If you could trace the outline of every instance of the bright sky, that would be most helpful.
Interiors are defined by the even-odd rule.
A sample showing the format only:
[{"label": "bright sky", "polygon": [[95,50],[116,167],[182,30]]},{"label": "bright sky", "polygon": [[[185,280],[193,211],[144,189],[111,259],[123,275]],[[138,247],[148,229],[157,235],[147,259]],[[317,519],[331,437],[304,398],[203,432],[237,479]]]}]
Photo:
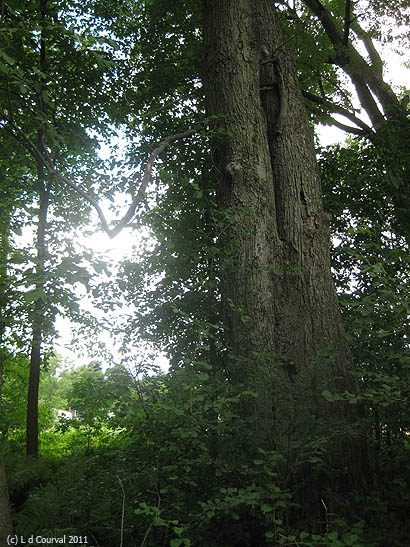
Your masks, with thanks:
[{"label": "bright sky", "polygon": [[[142,234],[130,228],[123,229],[113,240],[99,228],[100,224],[97,214],[93,210],[92,218],[96,231],[92,236],[82,238],[79,243],[84,250],[88,249],[109,263],[111,269],[122,260],[130,257],[134,248],[138,247]],[[57,315],[55,327],[60,336],[55,343],[55,349],[57,353],[66,359],[71,360],[75,366],[85,364],[91,360],[98,357],[98,348],[97,339],[95,342],[96,354],[94,355],[85,348],[81,353],[73,347],[71,343],[76,334],[77,327],[67,318]],[[92,313],[98,319],[105,319],[102,311],[95,308],[87,294],[84,286],[78,283],[77,285],[80,304],[82,310]],[[103,330],[100,334],[98,341],[103,343],[108,351],[118,363],[121,359],[120,346],[116,344],[113,336],[108,330]],[[126,211],[131,200],[130,195],[117,199],[116,206],[121,206],[121,211],[117,217],[121,218]],[[117,219],[109,208],[111,203],[107,200],[99,204],[102,208],[109,224]],[[109,159],[112,153],[109,146],[102,144],[99,153],[101,159]],[[111,141],[113,146],[119,145],[115,152],[117,160],[122,153],[123,149],[121,137]],[[163,370],[168,370],[168,362],[163,355],[159,355],[154,364],[160,365]],[[124,302],[120,312],[126,315],[133,314],[133,307]],[[100,275],[100,280],[108,280],[104,273]],[[108,366],[112,363],[101,363]],[[137,347],[134,353],[139,353]]]}]

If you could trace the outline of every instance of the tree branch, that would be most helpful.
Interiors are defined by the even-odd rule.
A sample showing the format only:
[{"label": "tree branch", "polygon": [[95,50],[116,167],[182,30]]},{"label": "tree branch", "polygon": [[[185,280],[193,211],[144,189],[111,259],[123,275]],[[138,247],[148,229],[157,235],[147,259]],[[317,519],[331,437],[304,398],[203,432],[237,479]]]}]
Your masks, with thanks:
[{"label": "tree branch", "polygon": [[8,76],[6,76],[7,97],[8,99],[8,107],[10,119],[12,121],[14,120],[13,109],[11,96],[10,85]]},{"label": "tree branch", "polygon": [[[357,72],[348,71],[346,68],[344,68],[349,75],[352,82],[355,87],[358,96],[362,106],[366,111],[374,127],[377,128],[380,123],[384,121],[384,117],[375,100],[369,88],[365,78]],[[364,64],[368,67],[367,63]]]},{"label": "tree branch", "polygon": [[83,190],[77,185],[71,181],[56,169],[52,168],[48,171],[53,175],[65,185],[73,189],[77,193],[83,197],[96,211],[98,215],[103,229],[111,239],[114,237],[111,233],[108,223],[106,219],[103,211],[97,202],[92,198]]},{"label": "tree branch", "polygon": [[321,3],[319,0],[303,0],[304,4],[306,4],[311,10],[318,18],[321,22],[330,40],[334,46],[339,46],[343,45],[343,37],[335,23],[331,15],[325,7]]},{"label": "tree branch", "polygon": [[117,478],[120,484],[122,492],[122,502],[121,523],[121,528],[120,533],[121,531],[120,540],[120,547],[123,547],[124,524],[125,506],[125,492],[122,481],[121,480],[119,476],[117,474]]},{"label": "tree branch", "polygon": [[358,126],[360,129],[347,126],[340,127],[343,124],[341,124],[332,118],[332,123],[335,122],[334,125],[338,126],[338,127],[350,132],[356,134],[363,136],[367,135],[373,132],[371,127],[370,127],[364,122],[348,110],[341,106],[337,105],[328,99],[317,96],[311,93],[306,91],[302,91],[303,96],[310,101],[324,108],[329,112],[337,113],[342,115]]},{"label": "tree branch", "polygon": [[47,161],[46,160],[35,143],[22,131],[20,127],[16,125],[12,119],[8,118],[4,118],[11,126],[15,131],[17,133],[22,137],[25,142],[25,144],[28,149],[35,157],[39,161],[48,169]]},{"label": "tree branch", "polygon": [[346,0],[345,3],[345,12],[344,27],[343,40],[343,44],[346,48],[348,44],[348,43],[350,27],[351,23],[351,0]]},{"label": "tree branch", "polygon": [[333,125],[344,131],[355,135],[362,136],[362,137],[368,135],[363,130],[350,126],[344,124],[340,122],[331,116],[329,116],[332,125]]},{"label": "tree branch", "polygon": [[293,40],[297,35],[296,33],[285,40],[275,48],[270,57],[270,58],[260,63],[262,65],[264,65],[277,62],[276,52],[283,47],[289,42]]},{"label": "tree branch", "polygon": [[15,124],[13,120],[7,118],[7,121],[12,127],[16,133],[24,139],[26,146],[40,163],[45,166],[50,175],[54,176],[61,182],[72,189],[81,196],[94,208],[98,215],[103,229],[111,239],[120,233],[123,228],[127,226],[134,216],[137,207],[144,197],[146,189],[150,181],[153,164],[155,159],[173,142],[191,135],[198,131],[198,127],[165,137],[151,153],[144,170],[142,181],[135,197],[123,217],[114,228],[110,228],[103,211],[98,202],[91,197],[88,193],[60,172],[55,166],[45,146],[43,146],[45,157],[33,141],[26,135],[22,129]]},{"label": "tree branch", "polygon": [[[327,8],[318,0],[302,0],[319,19],[330,41],[333,45],[335,53],[333,62],[343,69],[349,76],[355,88],[362,106],[366,111],[375,129],[386,119],[396,119],[400,108],[400,104],[395,94],[389,85],[384,82],[382,76],[382,61],[369,35],[356,22],[354,18],[350,16],[350,25],[359,38],[364,42],[372,64],[370,65],[358,51],[349,43],[344,43],[343,36],[339,31],[333,17]],[[383,113],[371,93],[373,92],[383,107]],[[345,32],[346,30],[346,15],[345,17]],[[346,3],[346,13],[348,7]]]},{"label": "tree branch", "polygon": [[377,50],[376,49],[372,40],[368,33],[355,21],[352,25],[352,29],[358,37],[364,44],[369,56],[371,63],[372,68],[377,71],[377,73],[382,77],[383,66],[383,62]]},{"label": "tree branch", "polygon": [[110,238],[115,237],[132,219],[138,205],[142,200],[151,177],[152,165],[157,156],[165,150],[171,142],[187,137],[197,132],[199,128],[192,128],[187,131],[175,134],[167,137],[160,142],[157,148],[152,151],[145,167],[142,181],[140,187],[136,196],[129,207],[123,218],[119,222],[115,228],[107,232]]}]

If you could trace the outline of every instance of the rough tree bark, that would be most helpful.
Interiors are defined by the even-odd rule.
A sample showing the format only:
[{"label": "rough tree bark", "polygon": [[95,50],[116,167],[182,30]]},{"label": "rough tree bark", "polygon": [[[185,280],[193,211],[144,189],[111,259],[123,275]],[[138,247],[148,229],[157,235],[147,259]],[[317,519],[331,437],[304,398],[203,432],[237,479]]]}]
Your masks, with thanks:
[{"label": "rough tree bark", "polygon": [[[217,181],[218,205],[225,219],[219,242],[226,260],[221,271],[225,328],[230,352],[228,370],[232,382],[255,391],[258,397],[244,401],[243,410],[253,425],[253,441],[259,446],[278,449],[288,455],[297,442],[300,446],[319,430],[322,437],[332,437],[335,423],[324,425],[330,415],[337,421],[354,419],[353,405],[332,405],[323,398],[322,391],[357,393],[357,385],[352,369],[352,362],[341,324],[336,293],[330,270],[328,218],[323,210],[320,179],[315,157],[313,134],[308,124],[293,62],[288,50],[273,3],[269,0],[203,0],[204,56],[203,79],[208,115],[213,117],[212,153]],[[364,454],[360,455],[357,443],[339,439],[332,444],[343,451],[348,475],[353,481],[359,480]]]}]

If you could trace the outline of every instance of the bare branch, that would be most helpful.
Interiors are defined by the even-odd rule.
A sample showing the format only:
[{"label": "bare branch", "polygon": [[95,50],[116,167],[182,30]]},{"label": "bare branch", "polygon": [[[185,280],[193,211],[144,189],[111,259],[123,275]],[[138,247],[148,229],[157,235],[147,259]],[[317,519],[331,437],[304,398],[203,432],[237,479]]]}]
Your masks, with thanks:
[{"label": "bare branch", "polygon": [[340,122],[331,116],[329,116],[332,125],[333,125],[344,131],[355,135],[362,136],[362,137],[368,135],[363,130],[350,126],[344,124]]},{"label": "bare branch", "polygon": [[352,133],[364,136],[373,133],[372,129],[364,122],[348,110],[343,107],[336,104],[329,100],[315,95],[309,92],[302,91],[303,96],[310,101],[318,105],[326,110],[327,112],[331,112],[343,115],[345,117],[362,129],[354,128],[349,127],[351,126],[346,126],[340,127],[342,124],[336,120],[332,119],[335,123],[334,124],[341,128]]},{"label": "bare branch", "polygon": [[283,47],[289,42],[293,40],[297,35],[296,33],[288,38],[283,42],[276,47],[272,54],[270,58],[262,62],[261,61],[261,65],[264,65],[277,62],[277,59],[275,55],[277,51]]},{"label": "bare branch", "polygon": [[[149,535],[154,523],[154,519],[153,519],[150,524],[148,528],[140,545],[140,547],[143,547]],[[156,488],[157,498],[158,500],[156,508],[157,508],[157,514],[159,514],[160,504],[161,506],[161,499],[159,491],[158,493],[158,488]]]},{"label": "bare branch", "polygon": [[[362,55],[349,43],[344,43],[343,34],[339,31],[331,12],[318,0],[303,0],[304,4],[308,6],[320,21],[330,41],[333,45],[335,53],[333,62],[343,69],[349,76],[355,88],[362,106],[366,111],[375,129],[387,118],[393,119],[397,118],[400,105],[396,95],[388,84],[383,81],[381,59],[369,35],[359,26],[354,17],[350,15],[350,26],[365,45],[370,57],[372,65],[368,63]],[[372,94],[376,96],[384,111],[384,116]],[[345,23],[345,33],[347,27]],[[348,7],[346,3],[346,12]]]},{"label": "bare branch", "polygon": [[133,218],[138,205],[142,200],[145,194],[145,192],[150,180],[153,163],[156,157],[164,151],[171,142],[187,137],[197,132],[199,128],[193,128],[183,132],[166,137],[163,141],[161,141],[157,148],[152,151],[145,168],[143,178],[140,187],[136,196],[129,207],[123,218],[119,222],[115,228],[107,232],[110,238],[115,237]]},{"label": "bare branch", "polygon": [[125,505],[125,492],[122,481],[121,480],[119,476],[117,474],[117,478],[120,484],[122,492],[122,499],[121,528],[120,543],[120,547],[123,547],[123,541],[124,525]]},{"label": "bare branch", "polygon": [[365,79],[361,74],[354,72],[348,72],[351,80],[355,88],[361,104],[366,111],[374,127],[378,128],[378,126],[384,119],[383,115],[379,108],[377,103],[373,96]]},{"label": "bare branch", "polygon": [[65,185],[73,189],[77,193],[81,195],[96,211],[98,215],[103,229],[111,239],[114,237],[111,233],[108,223],[106,219],[103,211],[97,202],[88,195],[88,193],[83,190],[77,185],[71,181],[56,169],[51,169],[50,172],[52,174]]}]

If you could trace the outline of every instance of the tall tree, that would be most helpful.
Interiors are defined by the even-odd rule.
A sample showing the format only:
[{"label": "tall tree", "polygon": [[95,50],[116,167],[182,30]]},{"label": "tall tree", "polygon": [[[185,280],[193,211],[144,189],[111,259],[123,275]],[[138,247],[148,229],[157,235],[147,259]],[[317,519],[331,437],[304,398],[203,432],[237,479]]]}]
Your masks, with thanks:
[{"label": "tall tree", "polygon": [[[9,336],[13,325],[25,322],[18,305],[13,299],[15,281],[10,263],[13,252],[13,238],[15,234],[20,232],[23,221],[22,215],[17,212],[25,202],[27,198],[24,175],[29,166],[24,162],[19,161],[14,143],[9,140],[3,131],[1,135],[0,178],[0,545],[7,545],[7,537],[12,531],[11,511],[8,495],[7,479],[3,462],[3,453],[6,428],[5,419],[4,380],[8,362],[13,346],[13,336]],[[7,179],[10,183],[6,183]]]},{"label": "tall tree", "polygon": [[44,336],[45,322],[45,269],[47,248],[46,247],[47,212],[49,205],[49,190],[44,175],[43,166],[39,164],[38,180],[40,191],[40,202],[37,233],[37,240],[36,244],[37,252],[37,259],[35,277],[37,295],[31,320],[32,326],[32,336],[30,356],[30,372],[27,405],[26,450],[28,456],[38,456],[38,398],[42,357],[42,345]]},{"label": "tall tree", "polygon": [[[27,405],[26,452],[28,456],[38,456],[38,398],[42,357],[42,343],[44,335],[45,303],[44,293],[45,279],[45,268],[47,251],[46,244],[47,216],[49,205],[50,188],[43,165],[38,157],[37,162],[37,174],[39,190],[39,209],[36,246],[37,254],[35,278],[35,288],[38,294],[35,304],[32,317],[32,337],[30,359],[30,372]],[[46,61],[47,56],[45,27],[47,23],[47,14],[46,10],[47,0],[40,0],[39,10],[40,14],[40,47],[38,68],[41,73],[38,100],[38,111],[42,120],[37,131],[37,148],[46,154],[46,137],[45,128],[46,106],[44,98],[46,91]]]},{"label": "tall tree", "polygon": [[[299,443],[305,443],[314,430],[312,416],[319,425],[332,412],[321,394],[324,390],[356,392],[357,388],[350,354],[341,323],[336,293],[330,270],[328,218],[323,210],[320,181],[313,144],[313,135],[308,123],[294,65],[273,4],[268,0],[204,0],[204,57],[203,78],[208,116],[214,117],[212,146],[219,207],[226,215],[225,227],[218,243],[224,254],[225,263],[221,272],[225,330],[230,351],[228,371],[232,381],[255,391],[256,397],[244,403],[244,412],[251,415],[255,431],[255,444],[289,453]],[[343,446],[351,481],[359,484],[365,456],[357,443]],[[349,422],[355,415],[342,404],[335,414],[335,422],[345,416]]]},{"label": "tall tree", "polygon": [[6,326],[6,301],[7,279],[7,261],[9,249],[9,238],[10,218],[12,206],[10,198],[3,192],[1,193],[2,203],[0,210],[1,217],[0,226],[0,545],[7,545],[7,538],[12,532],[12,525],[6,474],[2,458],[3,451],[2,410],[2,395],[3,389],[4,367],[6,356],[6,351],[4,345],[4,337]]}]

